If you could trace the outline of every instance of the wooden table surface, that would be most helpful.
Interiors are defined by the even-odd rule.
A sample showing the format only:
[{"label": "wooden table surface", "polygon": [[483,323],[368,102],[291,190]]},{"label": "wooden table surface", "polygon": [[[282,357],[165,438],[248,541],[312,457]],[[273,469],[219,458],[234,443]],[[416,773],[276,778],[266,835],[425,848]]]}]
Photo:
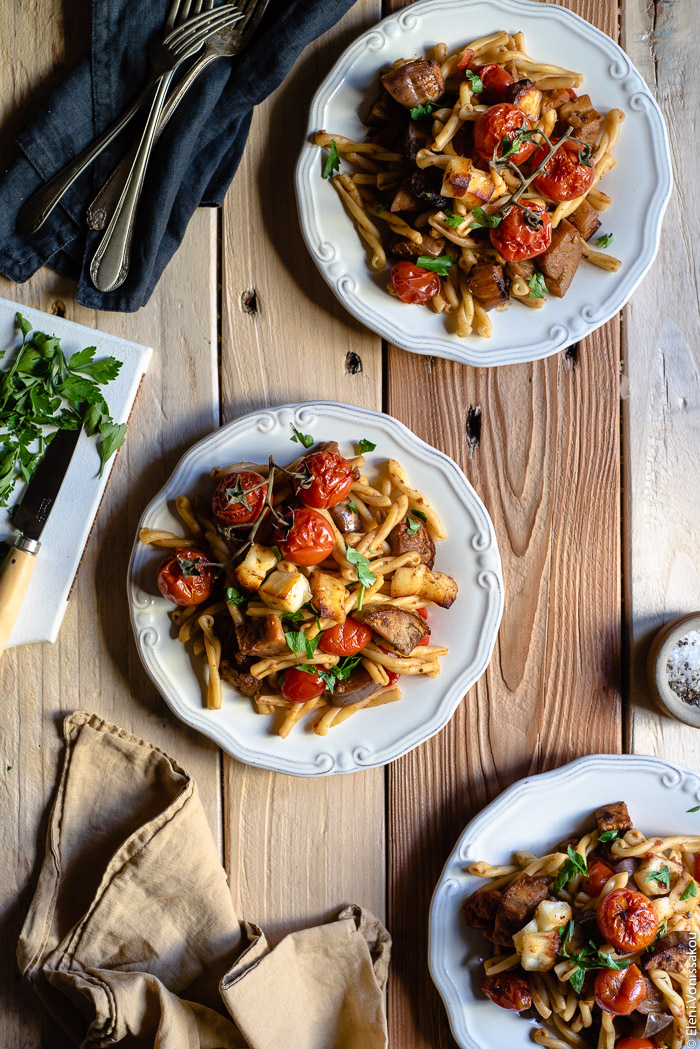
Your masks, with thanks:
[{"label": "wooden table surface", "polygon": [[[698,768],[695,732],[654,713],[644,687],[643,664],[648,640],[662,622],[700,606],[700,354],[697,269],[692,268],[698,217],[691,152],[700,111],[694,42],[700,33],[700,4],[685,0],[566,0],[565,5],[619,39],[656,93],[669,125],[676,181],[656,265],[622,315],[567,352],[538,363],[485,371],[407,354],[360,327],[336,302],[305,250],[297,224],[292,175],[312,94],[344,46],[401,1],[359,0],[340,24],[305,52],[281,89],[257,110],[244,159],[221,212],[200,210],[147,307],[132,316],[92,312],[75,305],[73,284],[45,269],[22,287],[0,280],[0,294],[156,348],[90,542],[57,644],[11,649],[0,662],[0,1040],[5,1049],[62,1049],[69,1044],[15,973],[14,944],[33,892],[59,760],[61,719],[76,707],[91,710],[160,745],[196,776],[226,866],[237,913],[266,927],[273,940],[357,901],[384,917],[395,939],[388,1009],[391,1049],[444,1049],[455,1045],[427,968],[427,914],[433,887],[455,838],[474,813],[515,779],[596,751],[655,753]],[[321,397],[386,410],[459,462],[492,515],[503,561],[507,605],[491,665],[441,734],[387,768],[327,779],[295,779],[240,765],[175,719],[144,674],[133,643],[123,591],[128,557],[139,515],[184,450],[215,427],[257,407]],[[88,45],[90,0],[12,0],[0,8],[0,157],[11,156],[13,132]],[[465,428],[468,411],[481,408],[481,435],[470,449]]]}]

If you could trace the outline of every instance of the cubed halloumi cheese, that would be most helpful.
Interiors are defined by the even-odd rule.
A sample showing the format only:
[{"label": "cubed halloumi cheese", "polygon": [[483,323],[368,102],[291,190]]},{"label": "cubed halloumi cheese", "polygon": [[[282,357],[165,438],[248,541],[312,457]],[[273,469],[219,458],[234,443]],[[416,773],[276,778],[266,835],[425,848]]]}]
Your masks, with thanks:
[{"label": "cubed halloumi cheese", "polygon": [[534,971],[545,972],[551,970],[555,965],[562,938],[557,931],[550,932],[529,932],[524,934],[521,941],[522,949],[519,953],[522,967],[527,971]]},{"label": "cubed halloumi cheese", "polygon": [[269,575],[259,589],[258,594],[268,607],[276,611],[292,613],[296,612],[307,602],[311,599],[311,590],[307,578],[299,571],[287,572],[276,570]]},{"label": "cubed halloumi cheese", "polygon": [[445,169],[441,192],[442,196],[461,199],[468,207],[482,206],[490,200],[495,190],[494,184],[488,174],[474,167],[470,158],[456,156],[450,158]]},{"label": "cubed halloumi cheese", "polygon": [[330,619],[339,624],[344,623],[346,616],[344,604],[347,594],[344,582],[326,573],[316,570],[310,574],[310,585],[313,604],[319,615]]},{"label": "cubed halloumi cheese", "polygon": [[535,921],[540,932],[548,932],[565,926],[572,917],[572,910],[570,905],[566,901],[552,900],[544,900],[539,904],[535,913]]},{"label": "cubed halloumi cheese", "polygon": [[277,558],[271,549],[260,544],[253,543],[249,549],[244,560],[235,568],[235,576],[242,587],[251,590],[258,590],[268,574],[277,565]]},{"label": "cubed halloumi cheese", "polygon": [[409,596],[416,596],[445,608],[449,608],[457,597],[458,586],[455,580],[443,573],[433,572],[424,564],[414,566],[399,567],[394,573],[391,583],[391,598]]}]

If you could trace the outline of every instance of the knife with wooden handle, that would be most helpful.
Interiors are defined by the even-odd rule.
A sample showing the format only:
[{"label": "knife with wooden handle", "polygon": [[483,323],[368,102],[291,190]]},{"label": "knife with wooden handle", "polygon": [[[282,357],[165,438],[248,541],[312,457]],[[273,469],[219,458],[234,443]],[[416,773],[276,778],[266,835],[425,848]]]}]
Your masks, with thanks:
[{"label": "knife with wooden handle", "polygon": [[57,431],[13,515],[13,523],[20,534],[8,553],[0,570],[0,655],[4,652],[13,627],[18,616],[32,576],[41,544],[40,539],[44,526],[54,505],[77,443],[80,433],[78,429]]}]

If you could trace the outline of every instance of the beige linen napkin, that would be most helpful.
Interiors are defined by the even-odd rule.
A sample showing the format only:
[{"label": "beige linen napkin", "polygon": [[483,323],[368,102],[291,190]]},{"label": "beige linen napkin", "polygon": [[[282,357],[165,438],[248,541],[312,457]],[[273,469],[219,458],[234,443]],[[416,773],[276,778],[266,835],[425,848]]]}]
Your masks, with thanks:
[{"label": "beige linen napkin", "polygon": [[291,934],[271,951],[260,928],[238,919],[194,780],[162,751],[91,714],[76,712],[64,721],[65,759],[49,826],[46,853],[35,896],[19,940],[18,966],[77,1044],[87,1049],[117,1045],[139,1049],[385,1049],[387,1040],[383,993],[389,965],[390,938],[378,919],[357,907],[347,907],[333,923]]}]

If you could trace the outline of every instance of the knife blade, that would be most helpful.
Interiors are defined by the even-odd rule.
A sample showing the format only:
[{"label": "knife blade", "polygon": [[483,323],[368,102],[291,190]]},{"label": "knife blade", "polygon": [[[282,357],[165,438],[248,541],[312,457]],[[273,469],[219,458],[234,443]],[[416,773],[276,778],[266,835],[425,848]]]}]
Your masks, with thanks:
[{"label": "knife blade", "polygon": [[13,515],[13,523],[20,533],[7,555],[0,571],[0,656],[4,651],[10,634],[18,615],[36,563],[36,557],[40,548],[40,536],[56,500],[82,429],[58,431],[49,445]]}]

